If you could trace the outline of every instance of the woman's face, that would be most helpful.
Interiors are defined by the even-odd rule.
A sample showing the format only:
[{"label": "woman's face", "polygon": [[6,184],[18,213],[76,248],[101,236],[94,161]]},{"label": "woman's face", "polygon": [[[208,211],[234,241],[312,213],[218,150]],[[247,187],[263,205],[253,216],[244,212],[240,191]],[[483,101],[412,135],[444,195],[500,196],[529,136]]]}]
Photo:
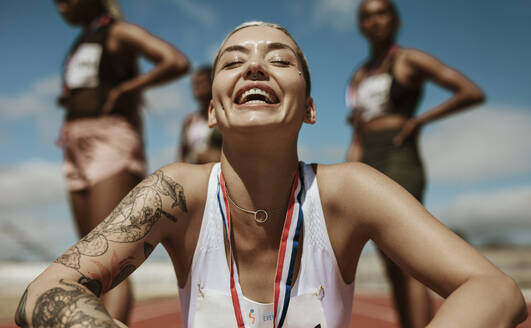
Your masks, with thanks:
[{"label": "woman's face", "polygon": [[208,102],[211,98],[211,78],[209,73],[203,72],[194,73],[191,79],[192,81],[192,87],[194,96],[197,100],[202,102],[204,101]]},{"label": "woman's face", "polygon": [[93,5],[94,0],[55,0],[55,4],[58,11],[68,24],[73,25],[79,25],[85,23],[86,19],[86,14],[89,12],[94,12],[93,8],[89,8]]},{"label": "woman's face", "polygon": [[394,39],[398,25],[398,20],[387,1],[383,0],[370,0],[365,2],[360,6],[359,13],[359,23],[362,33],[369,41],[374,42],[390,41]]},{"label": "woman's face", "polygon": [[[282,31],[268,26],[252,26],[241,29],[230,36],[222,46],[216,65],[212,88],[212,100],[209,121],[212,126],[217,124],[223,132],[226,127],[235,128],[251,129],[284,126],[293,126],[297,133],[303,121],[310,123],[315,121],[315,115],[312,98],[306,95],[306,83],[301,73],[302,67],[296,51],[297,47],[293,40]],[[309,119],[308,112],[309,107],[313,113],[313,119]]]}]

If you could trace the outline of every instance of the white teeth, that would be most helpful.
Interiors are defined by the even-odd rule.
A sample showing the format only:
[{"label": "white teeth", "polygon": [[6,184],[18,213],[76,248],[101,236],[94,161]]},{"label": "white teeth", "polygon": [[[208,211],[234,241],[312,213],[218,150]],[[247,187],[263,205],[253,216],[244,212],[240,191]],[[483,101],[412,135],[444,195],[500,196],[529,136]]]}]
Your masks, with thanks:
[{"label": "white teeth", "polygon": [[[238,102],[241,104],[241,103],[245,102],[245,99],[251,95],[255,95],[255,94],[263,96],[266,98],[266,102],[271,103],[273,103],[273,96],[267,92],[261,89],[257,88],[253,88],[244,92],[240,97]],[[247,102],[248,103],[262,103],[265,101],[259,100],[252,100]]]}]

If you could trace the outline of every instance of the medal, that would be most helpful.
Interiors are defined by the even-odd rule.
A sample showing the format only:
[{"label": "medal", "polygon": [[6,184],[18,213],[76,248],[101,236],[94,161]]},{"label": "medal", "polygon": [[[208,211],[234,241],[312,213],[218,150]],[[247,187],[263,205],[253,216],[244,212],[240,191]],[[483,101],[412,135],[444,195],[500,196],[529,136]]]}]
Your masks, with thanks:
[{"label": "medal", "polygon": [[[277,263],[274,286],[274,328],[281,328],[285,320],[288,309],[293,279],[293,272],[298,250],[300,234],[303,220],[302,199],[304,188],[302,174],[302,166],[300,166],[295,178],[289,200],[288,208],[284,222],[284,226],[282,232]],[[229,245],[230,257],[230,288],[233,306],[238,328],[248,328],[249,324],[243,319],[247,317],[243,313],[244,309],[242,301],[243,297],[239,282],[237,269],[232,249],[231,238],[231,219],[224,177],[220,170],[218,182],[218,191],[217,195],[218,203],[225,228],[225,234]]]}]

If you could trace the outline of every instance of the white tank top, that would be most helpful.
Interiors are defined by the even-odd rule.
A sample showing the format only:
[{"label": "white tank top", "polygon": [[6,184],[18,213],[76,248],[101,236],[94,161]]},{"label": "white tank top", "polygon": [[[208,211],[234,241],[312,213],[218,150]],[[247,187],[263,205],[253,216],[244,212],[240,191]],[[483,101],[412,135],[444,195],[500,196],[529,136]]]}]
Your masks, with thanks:
[{"label": "white tank top", "polygon": [[[354,289],[354,283],[346,284],[343,280],[328,235],[323,213],[316,179],[311,165],[303,164],[305,192],[302,203],[304,218],[303,246],[300,271],[291,291],[290,302],[284,328],[341,328],[348,327],[350,321]],[[182,317],[186,328],[237,327],[229,286],[230,271],[226,259],[223,222],[217,201],[218,181],[220,170],[220,163],[213,166],[209,180],[207,196],[200,233],[196,247],[187,283],[179,292]],[[252,328],[265,328],[273,327],[273,304],[258,303],[244,297],[244,318]]]}]

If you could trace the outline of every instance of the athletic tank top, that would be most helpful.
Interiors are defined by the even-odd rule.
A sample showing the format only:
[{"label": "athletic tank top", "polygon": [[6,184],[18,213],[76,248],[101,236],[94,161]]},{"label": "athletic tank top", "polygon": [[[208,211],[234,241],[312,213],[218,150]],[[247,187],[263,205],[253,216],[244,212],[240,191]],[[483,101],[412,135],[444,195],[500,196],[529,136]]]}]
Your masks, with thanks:
[{"label": "athletic tank top", "polygon": [[[74,42],[67,55],[63,67],[63,84],[62,103],[67,109],[66,118],[69,119],[98,116],[109,91],[121,82],[131,79],[138,74],[138,68],[134,65],[125,65],[118,56],[110,53],[106,48],[106,44],[110,28],[116,21],[104,14],[93,21]],[[124,101],[131,100],[127,103],[122,103],[125,110],[129,111],[134,104],[139,104],[141,98],[130,95]]]},{"label": "athletic tank top", "polygon": [[367,122],[376,118],[390,114],[399,114],[409,118],[412,117],[420,99],[422,94],[422,88],[409,88],[399,83],[393,75],[393,70],[399,46],[394,46],[390,51],[391,58],[387,70],[380,74],[365,76],[357,86],[353,86],[352,80],[346,91],[346,104],[349,109],[356,111],[363,122]]},{"label": "athletic tank top", "polygon": [[[351,315],[354,287],[354,283],[346,284],[343,280],[329,239],[323,213],[316,179],[311,165],[302,164],[305,190],[302,203],[304,218],[303,248],[299,273],[291,290],[289,306],[284,328],[341,328],[348,327]],[[187,328],[237,327],[230,291],[230,272],[226,258],[224,238],[224,228],[220,210],[217,201],[217,195],[219,183],[220,163],[213,166],[209,180],[207,197],[200,231],[187,284],[179,292],[182,317]],[[273,327],[273,304],[258,303],[244,297],[244,318],[251,328]]]}]

